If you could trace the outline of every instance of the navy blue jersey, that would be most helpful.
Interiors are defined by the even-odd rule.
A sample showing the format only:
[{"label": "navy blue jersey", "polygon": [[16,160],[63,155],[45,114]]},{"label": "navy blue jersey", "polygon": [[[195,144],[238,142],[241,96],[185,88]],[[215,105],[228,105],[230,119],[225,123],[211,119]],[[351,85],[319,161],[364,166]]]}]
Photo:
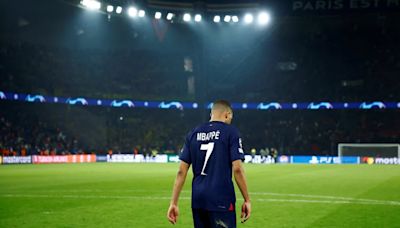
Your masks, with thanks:
[{"label": "navy blue jersey", "polygon": [[236,160],[244,160],[244,155],[241,143],[239,132],[234,126],[217,121],[213,121],[201,125],[193,130],[186,138],[185,144],[180,155],[180,160],[192,165],[193,174],[192,189],[192,208],[199,209],[204,209],[212,211],[233,211],[235,203],[235,194],[232,179],[232,162]]}]

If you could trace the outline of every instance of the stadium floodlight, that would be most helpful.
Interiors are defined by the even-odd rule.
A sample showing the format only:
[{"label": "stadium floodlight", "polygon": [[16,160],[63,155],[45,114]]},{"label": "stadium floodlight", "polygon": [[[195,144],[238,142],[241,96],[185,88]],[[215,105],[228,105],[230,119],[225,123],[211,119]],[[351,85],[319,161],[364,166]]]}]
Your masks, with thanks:
[{"label": "stadium floodlight", "polygon": [[225,23],[226,22],[230,22],[231,18],[231,16],[230,15],[226,15],[224,18]]},{"label": "stadium floodlight", "polygon": [[245,15],[244,17],[244,21],[247,25],[248,24],[252,23],[254,19],[252,14],[249,13]]},{"label": "stadium floodlight", "polygon": [[93,0],[82,0],[80,3],[84,6],[91,10],[99,10],[101,7],[101,3],[99,1]]},{"label": "stadium floodlight", "polygon": [[128,10],[128,15],[131,17],[136,17],[138,12],[138,10],[134,7],[130,7]]},{"label": "stadium floodlight", "polygon": [[189,13],[185,13],[183,16],[183,20],[187,22],[189,22],[191,19],[191,15]]},{"label": "stadium floodlight", "polygon": [[114,6],[110,5],[108,5],[107,8],[107,12],[112,13],[114,10]]},{"label": "stadium floodlight", "polygon": [[172,13],[168,13],[166,17],[167,20],[172,20],[175,15]]},{"label": "stadium floodlight", "polygon": [[265,25],[269,23],[271,18],[270,19],[270,14],[266,12],[261,12],[258,16],[258,23],[261,25]]},{"label": "stadium floodlight", "polygon": [[121,6],[117,6],[116,8],[116,12],[117,14],[121,14],[122,12],[122,7]]},{"label": "stadium floodlight", "polygon": [[194,18],[194,19],[196,22],[200,22],[202,20],[202,16],[200,14],[196,14]]},{"label": "stadium floodlight", "polygon": [[144,17],[145,15],[145,11],[143,10],[139,10],[138,13],[139,18],[140,17]]},{"label": "stadium floodlight", "polygon": [[222,18],[218,15],[215,15],[213,20],[215,23],[219,23],[221,19]]},{"label": "stadium floodlight", "polygon": [[156,12],[154,17],[156,18],[154,19],[161,19],[162,15],[162,13],[160,12]]},{"label": "stadium floodlight", "polygon": [[239,20],[238,16],[234,15],[236,16],[232,16],[232,21],[235,23],[239,22]]}]

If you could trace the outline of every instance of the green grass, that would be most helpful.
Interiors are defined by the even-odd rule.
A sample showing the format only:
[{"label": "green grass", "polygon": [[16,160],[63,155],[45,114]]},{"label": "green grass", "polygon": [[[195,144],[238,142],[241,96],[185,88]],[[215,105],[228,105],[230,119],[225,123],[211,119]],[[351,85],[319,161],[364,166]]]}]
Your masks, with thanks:
[{"label": "green grass", "polygon": [[[172,227],[165,218],[172,187],[178,164],[122,164],[97,163],[93,164],[19,165],[0,165],[0,227]],[[252,200],[253,213],[249,221],[244,224],[237,224],[241,227],[400,227],[400,166],[369,165],[258,165],[246,164],[245,168]],[[180,216],[176,227],[192,227],[190,203],[191,174],[185,185],[180,202]],[[238,212],[242,201],[239,191],[237,191],[238,204],[236,206]]]}]

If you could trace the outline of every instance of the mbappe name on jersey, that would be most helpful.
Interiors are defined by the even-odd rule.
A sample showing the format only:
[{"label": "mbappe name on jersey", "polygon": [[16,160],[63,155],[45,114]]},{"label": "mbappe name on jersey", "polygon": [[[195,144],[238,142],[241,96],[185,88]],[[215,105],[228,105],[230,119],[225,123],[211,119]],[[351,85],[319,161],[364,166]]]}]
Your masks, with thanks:
[{"label": "mbappe name on jersey", "polygon": [[218,129],[217,131],[213,131],[205,133],[206,132],[201,132],[197,133],[197,141],[207,141],[214,140],[214,139],[218,140],[220,135],[220,131]]}]

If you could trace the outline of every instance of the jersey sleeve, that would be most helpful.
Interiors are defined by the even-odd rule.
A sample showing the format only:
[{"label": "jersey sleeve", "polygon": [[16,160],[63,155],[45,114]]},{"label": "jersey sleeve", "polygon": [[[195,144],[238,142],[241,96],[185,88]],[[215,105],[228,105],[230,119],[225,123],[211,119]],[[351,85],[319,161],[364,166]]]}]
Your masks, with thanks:
[{"label": "jersey sleeve", "polygon": [[189,147],[190,149],[190,139],[189,141],[190,134],[186,137],[184,145],[181,151],[179,158],[180,160],[185,162],[189,164],[193,163],[192,162],[190,150]]},{"label": "jersey sleeve", "polygon": [[238,130],[234,128],[231,133],[230,136],[229,142],[229,146],[231,161],[232,162],[236,160],[240,160],[244,161],[244,152],[242,146],[242,141],[240,137],[240,134]]}]

